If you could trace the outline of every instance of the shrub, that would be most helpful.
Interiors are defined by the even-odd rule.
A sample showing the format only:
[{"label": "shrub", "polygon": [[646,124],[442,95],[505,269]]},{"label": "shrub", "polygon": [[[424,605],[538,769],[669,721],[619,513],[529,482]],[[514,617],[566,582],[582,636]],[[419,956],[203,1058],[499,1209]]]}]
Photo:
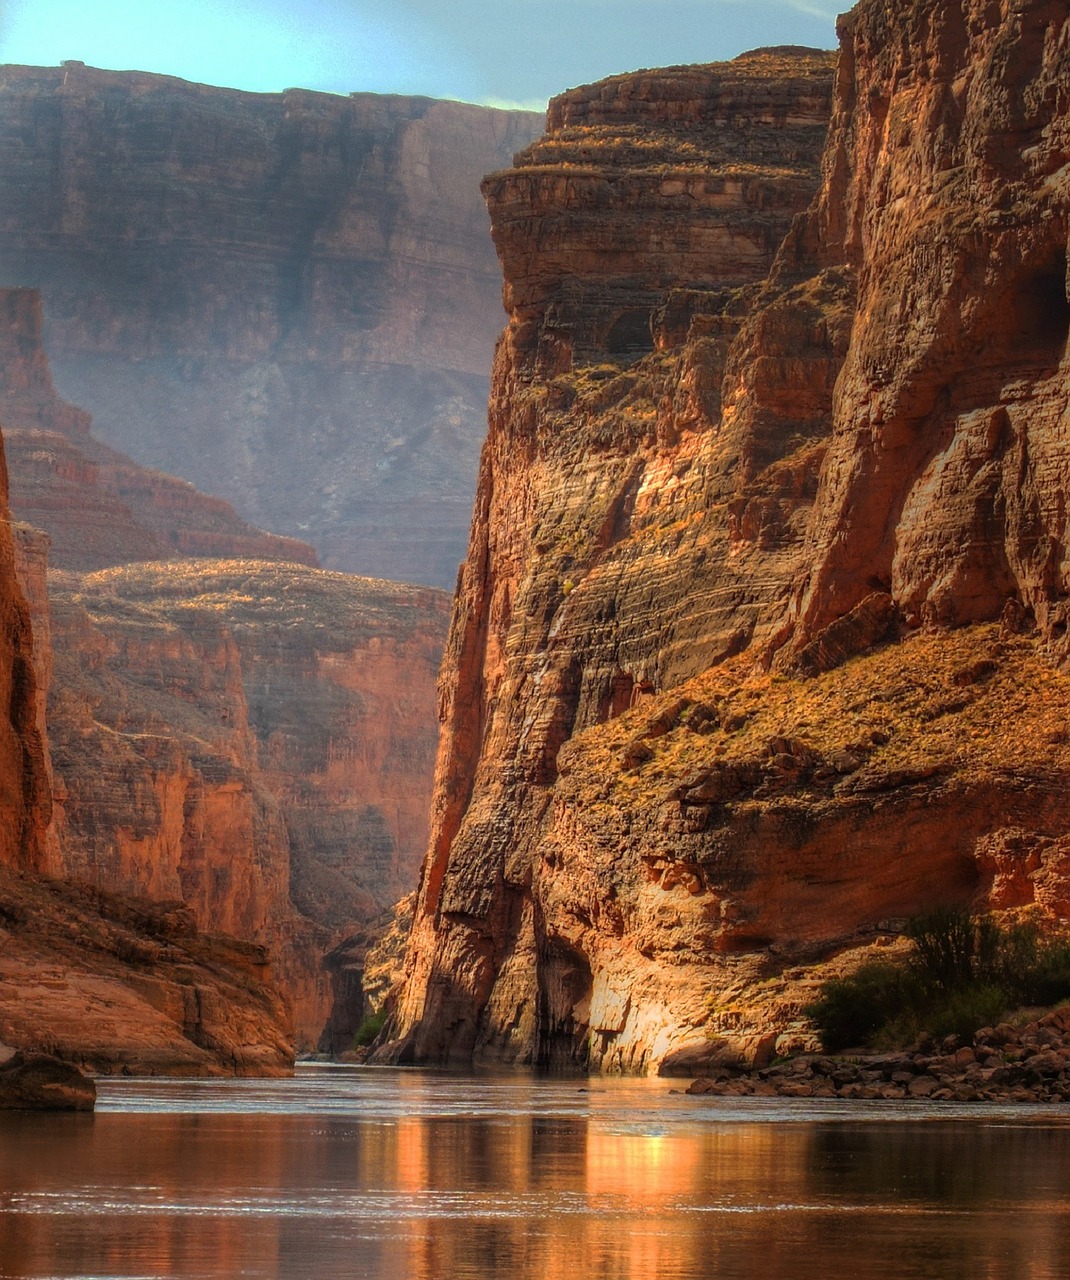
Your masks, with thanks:
[{"label": "shrub", "polygon": [[817,1024],[826,1050],[833,1052],[870,1042],[885,1025],[890,1023],[912,1005],[911,976],[906,966],[885,960],[873,960],[865,963],[854,973],[843,978],[832,979],[823,984],[818,999],[804,1011]]},{"label": "shrub", "polygon": [[836,1052],[849,1047],[893,1047],[907,1044],[923,1031],[939,1036],[954,1034],[966,1039],[982,1026],[996,1022],[1014,1005],[1050,1005],[1070,996],[1070,941],[1064,938],[1045,938],[1033,924],[1002,928],[989,916],[976,917],[960,908],[943,908],[908,922],[906,932],[914,947],[905,961],[875,960],[866,962],[853,974],[824,983],[817,999],[805,1011],[818,1028],[827,1051]]},{"label": "shrub", "polygon": [[385,1024],[387,1017],[387,1011],[384,1007],[366,1016],[354,1036],[354,1048],[370,1046],[377,1037]]}]

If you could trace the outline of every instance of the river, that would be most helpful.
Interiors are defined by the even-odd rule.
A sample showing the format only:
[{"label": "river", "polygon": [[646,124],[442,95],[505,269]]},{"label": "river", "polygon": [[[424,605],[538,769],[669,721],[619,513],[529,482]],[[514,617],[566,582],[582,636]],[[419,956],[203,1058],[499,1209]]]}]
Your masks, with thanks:
[{"label": "river", "polygon": [[1070,1275],[1070,1109],[686,1097],[665,1081],[466,1076],[380,1069],[305,1067],[290,1081],[101,1080],[95,1116],[0,1113],[0,1277],[21,1280],[364,1280],[818,1280],[1063,1280]]}]

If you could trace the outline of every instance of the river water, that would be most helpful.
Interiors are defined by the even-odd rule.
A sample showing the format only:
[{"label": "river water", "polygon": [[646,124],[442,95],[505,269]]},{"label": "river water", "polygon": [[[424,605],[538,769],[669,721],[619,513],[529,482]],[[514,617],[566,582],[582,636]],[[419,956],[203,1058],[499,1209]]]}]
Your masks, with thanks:
[{"label": "river water", "polygon": [[0,1114],[0,1277],[24,1280],[239,1280],[358,1280],[769,1280],[1063,1280],[1070,1275],[1070,1109],[686,1097],[662,1081],[469,1077],[412,1071],[310,1067],[283,1081],[102,1080],[95,1116]]}]

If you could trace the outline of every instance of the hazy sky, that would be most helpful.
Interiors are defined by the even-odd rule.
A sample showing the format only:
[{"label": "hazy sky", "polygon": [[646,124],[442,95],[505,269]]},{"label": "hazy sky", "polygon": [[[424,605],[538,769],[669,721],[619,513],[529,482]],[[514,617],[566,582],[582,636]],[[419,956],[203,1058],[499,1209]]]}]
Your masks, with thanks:
[{"label": "hazy sky", "polygon": [[338,92],[367,91],[421,94],[480,102],[541,106],[549,96],[570,86],[634,68],[723,59],[762,44],[801,44],[834,47],[834,16],[841,6],[826,0],[29,0],[0,0],[0,62],[53,65],[70,58],[100,67],[168,73],[203,82],[260,91],[275,91],[294,86]]}]

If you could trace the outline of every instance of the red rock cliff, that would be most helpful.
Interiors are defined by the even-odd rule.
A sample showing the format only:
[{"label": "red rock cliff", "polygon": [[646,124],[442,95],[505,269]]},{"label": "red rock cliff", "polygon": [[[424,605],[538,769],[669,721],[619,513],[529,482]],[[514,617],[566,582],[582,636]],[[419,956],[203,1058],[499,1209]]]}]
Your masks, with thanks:
[{"label": "red rock cliff", "polygon": [[43,342],[42,302],[37,289],[0,288],[0,422],[4,426],[10,472],[11,502],[17,516],[49,533],[51,566],[72,569],[92,569],[111,564],[181,555],[256,556],[316,564],[315,552],[306,543],[269,534],[239,519],[227,502],[204,495],[187,482],[141,466],[91,436],[91,415],[65,402],[55,390]]},{"label": "red rock cliff", "polygon": [[[817,199],[788,235],[769,280],[757,290],[670,292],[652,316],[652,353],[637,361],[644,329],[620,307],[621,276],[578,291],[521,277],[506,287],[515,307],[500,350],[473,540],[453,623],[444,690],[445,728],[429,849],[392,1054],[431,1059],[482,1057],[650,1071],[710,1051],[711,1037],[783,1033],[785,1047],[805,1039],[806,963],[871,939],[878,926],[942,900],[1037,906],[1058,918],[1067,915],[1065,678],[1051,664],[1064,656],[1062,491],[1066,488],[1069,26],[1062,4],[902,0],[861,4],[843,23],[833,114]],[[507,274],[545,224],[536,213],[496,231]],[[524,166],[488,186],[493,212],[505,191],[549,205],[546,182],[526,186]],[[586,208],[561,174],[559,217],[582,239]],[[608,199],[598,258],[612,264],[616,223]],[[631,78],[582,99],[614,100]],[[624,243],[636,244],[636,226],[625,201]],[[565,133],[569,94],[552,119]]]},{"label": "red rock cliff", "polygon": [[248,94],[139,73],[114,73],[67,62],[63,68],[0,68],[0,279],[41,287],[47,305],[49,351],[65,394],[91,410],[103,440],[232,501],[244,516],[271,530],[312,540],[328,567],[452,587],[464,549],[498,310],[499,280],[477,183],[537,134],[538,116],[414,98],[312,93]]},{"label": "red rock cliff", "polygon": [[[547,945],[530,881],[557,774],[556,753],[571,736],[740,648],[781,613],[800,534],[778,510],[812,496],[808,452],[752,484],[747,436],[720,420],[721,381],[729,345],[783,235],[815,189],[833,76],[831,56],[810,51],[775,51],[712,67],[639,74],[568,94],[551,106],[548,136],[485,184],[513,311],[499,350],[469,558],[462,577],[443,675],[444,732],[409,982],[399,1018],[418,1056],[533,1056],[538,957]],[[772,508],[764,545],[731,555],[728,515],[757,484]],[[840,326],[816,309],[780,341],[808,338],[818,369],[813,397],[820,404],[829,349],[841,340]],[[808,412],[809,366],[797,358],[796,370],[768,369],[765,383],[792,380],[801,366],[800,417]]]},{"label": "red rock cliff", "polygon": [[186,561],[181,563],[125,566],[90,575],[52,575],[52,614],[57,666],[49,717],[57,783],[62,793],[60,835],[68,875],[101,888],[158,900],[181,899],[201,926],[270,945],[283,988],[292,1000],[300,1045],[314,1047],[331,1011],[332,993],[322,959],[335,940],[377,916],[413,883],[426,841],[426,810],[434,750],[433,683],[446,623],[447,597],[435,591],[262,562]]}]

